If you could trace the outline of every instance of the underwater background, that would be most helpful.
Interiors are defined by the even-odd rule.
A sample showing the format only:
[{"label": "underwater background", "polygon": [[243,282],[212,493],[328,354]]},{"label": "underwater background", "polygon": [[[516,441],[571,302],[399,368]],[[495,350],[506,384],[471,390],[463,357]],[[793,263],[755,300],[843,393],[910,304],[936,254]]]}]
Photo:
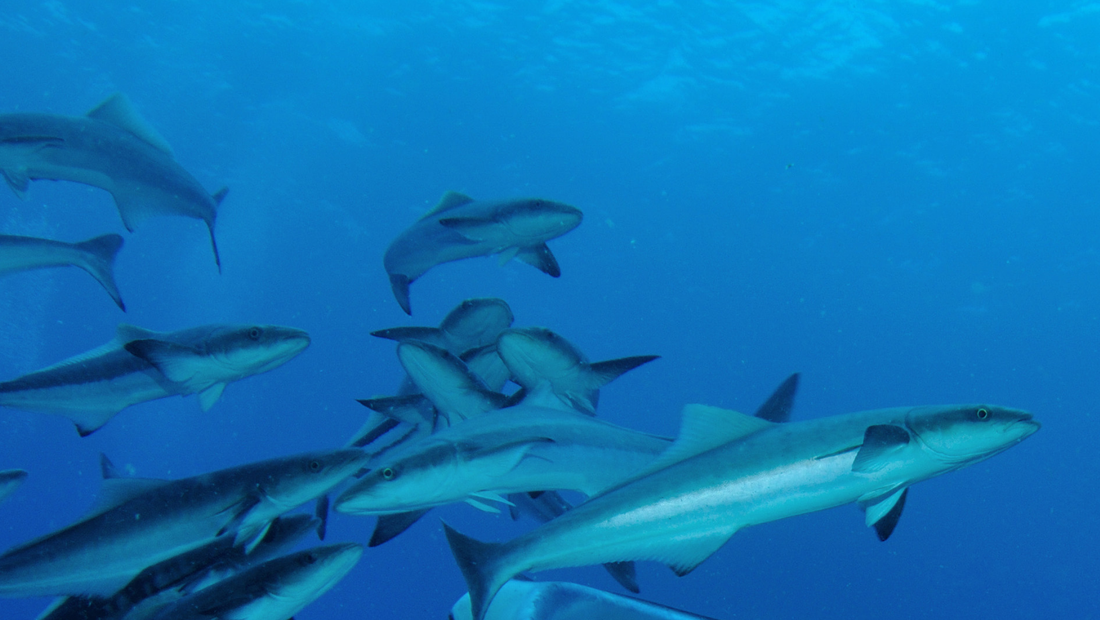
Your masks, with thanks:
[{"label": "underwater background", "polygon": [[[880,544],[854,505],[748,528],[684,579],[655,563],[638,565],[643,598],[716,618],[1100,617],[1099,510],[1100,172],[1100,4],[1089,2],[524,2],[265,2],[9,2],[0,4],[0,110],[82,114],[114,92],[125,92],[207,190],[230,186],[216,225],[224,272],[218,275],[201,221],[159,217],[126,234],[109,193],[75,183],[35,182],[26,202],[0,187],[0,232],[78,241],[111,231],[126,235],[115,273],[129,312],[122,314],[92,279],[75,268],[19,274],[0,280],[0,379],[14,378],[109,341],[119,321],[164,331],[217,322],[275,323],[309,330],[312,347],[283,368],[233,384],[210,412],[201,413],[195,397],[162,399],[133,407],[84,440],[59,416],[0,410],[0,468],[26,468],[30,478],[0,509],[0,548],[5,549],[78,520],[98,492],[100,451],[134,476],[178,478],[265,458],[344,445],[369,413],[353,399],[394,393],[403,375],[390,343],[368,332],[397,325],[434,325],[465,297],[500,296],[513,307],[517,326],[546,325],[598,360],[649,353],[663,356],[604,389],[599,416],[627,427],[674,436],[683,404],[699,402],[752,412],[791,371],[803,372],[794,420],[900,405],[988,402],[1031,410],[1045,427],[1036,436],[992,460],[916,485],[893,538]],[[449,189],[481,199],[534,196],[570,203],[586,213],[580,228],[550,244],[563,270],[556,281],[521,263],[476,259],[439,266],[412,285],[413,317],[406,317],[393,299],[381,258],[389,242]],[[478,539],[505,540],[534,525],[456,505],[435,511],[400,537],[367,553],[348,577],[296,618],[443,618],[466,587],[443,538],[439,517]],[[374,518],[333,514],[327,540],[367,542]],[[599,566],[539,574],[622,592]],[[47,599],[4,599],[0,618],[34,618]]]}]

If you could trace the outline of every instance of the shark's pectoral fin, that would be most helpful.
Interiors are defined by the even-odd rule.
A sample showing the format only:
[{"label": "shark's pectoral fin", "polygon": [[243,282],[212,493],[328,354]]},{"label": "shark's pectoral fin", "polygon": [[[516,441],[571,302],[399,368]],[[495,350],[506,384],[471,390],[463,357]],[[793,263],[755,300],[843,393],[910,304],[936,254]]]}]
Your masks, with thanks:
[{"label": "shark's pectoral fin", "polygon": [[100,453],[100,460],[101,478],[105,480],[112,478],[117,478],[122,477],[113,463],[105,453]]},{"label": "shark's pectoral fin", "polygon": [[330,499],[328,493],[318,498],[315,509],[315,516],[319,522],[316,530],[319,540],[323,541],[327,532],[327,528],[330,504]]},{"label": "shark's pectoral fin", "polygon": [[737,529],[733,529],[729,531],[686,540],[677,540],[671,543],[665,552],[657,555],[654,559],[667,563],[674,572],[681,577],[688,574],[725,544]]},{"label": "shark's pectoral fin", "polygon": [[220,536],[234,530],[238,530],[235,545],[242,540],[239,528],[244,523],[252,509],[261,503],[262,500],[259,493],[250,493],[218,514],[228,515],[227,523],[217,532],[216,536]]},{"label": "shark's pectoral fin", "polygon": [[482,511],[494,514],[500,514],[500,509],[485,503],[479,501],[471,497],[467,497],[464,501],[468,504]]},{"label": "shark's pectoral fin", "polygon": [[439,220],[440,225],[457,233],[470,242],[481,242],[491,238],[499,233],[501,224],[493,218],[473,217],[446,217]]},{"label": "shark's pectoral fin", "polygon": [[514,506],[513,502],[498,493],[490,491],[482,491],[470,493],[471,496],[499,503],[510,506]]},{"label": "shark's pectoral fin", "polygon": [[9,168],[0,170],[7,183],[19,199],[26,200],[30,181],[25,168]]},{"label": "shark's pectoral fin", "polygon": [[401,308],[407,315],[412,316],[409,295],[409,288],[412,282],[409,277],[403,274],[389,274],[391,288],[396,300]]},{"label": "shark's pectoral fin", "polygon": [[206,389],[201,391],[198,395],[201,411],[207,411],[218,401],[227,385],[225,382],[217,383]]},{"label": "shark's pectoral fin", "polygon": [[755,413],[756,417],[776,423],[785,423],[789,421],[799,380],[799,373],[794,373],[788,377],[760,407]]},{"label": "shark's pectoral fin", "polygon": [[535,458],[535,454],[530,456],[529,451],[536,446],[554,442],[554,440],[546,437],[527,437],[499,445],[480,445],[470,442],[460,442],[455,445],[460,459],[466,461],[480,460],[485,467],[502,474],[512,471],[524,460],[529,457]]},{"label": "shark's pectoral fin", "polygon": [[637,582],[635,566],[633,562],[614,562],[612,563],[606,563],[603,565],[605,569],[612,577],[617,582],[627,590],[635,594],[640,593],[640,588]]},{"label": "shark's pectoral fin", "polygon": [[561,273],[560,267],[556,259],[547,245],[543,243],[536,246],[532,246],[521,248],[517,253],[516,258],[555,278],[560,277]]},{"label": "shark's pectoral fin", "polygon": [[858,473],[870,473],[879,471],[891,463],[895,455],[909,444],[910,439],[908,431],[896,425],[873,425],[866,429],[863,443],[856,456],[852,466],[852,471]]},{"label": "shark's pectoral fin", "polygon": [[593,388],[600,388],[629,371],[654,360],[659,359],[659,355],[642,355],[603,361],[590,364],[589,368],[591,372],[589,386]]},{"label": "shark's pectoral fin", "polygon": [[197,375],[201,375],[201,361],[203,357],[201,352],[192,347],[155,339],[141,339],[132,341],[126,343],[124,348],[133,355],[143,359],[153,365],[166,378],[173,383],[183,386],[189,393],[194,390],[194,381]]},{"label": "shark's pectoral fin", "polygon": [[868,501],[861,501],[860,505],[866,512],[866,526],[873,526],[880,541],[886,541],[894,530],[903,511],[908,491],[908,486],[895,491],[884,497],[880,496]]},{"label": "shark's pectoral fin", "polygon": [[376,547],[392,539],[405,531],[427,513],[431,509],[418,510],[379,516],[370,540],[367,546]]},{"label": "shark's pectoral fin", "polygon": [[250,528],[243,528],[238,534],[238,540],[242,541],[247,540],[244,549],[246,554],[251,554],[255,549],[263,540],[273,524],[274,520],[269,520],[258,525],[260,526],[253,530]]}]

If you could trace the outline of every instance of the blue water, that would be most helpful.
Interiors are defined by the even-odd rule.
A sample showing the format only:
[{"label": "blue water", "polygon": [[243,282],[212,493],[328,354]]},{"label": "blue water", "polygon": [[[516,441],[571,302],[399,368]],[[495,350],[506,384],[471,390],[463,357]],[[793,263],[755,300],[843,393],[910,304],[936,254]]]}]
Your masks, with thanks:
[{"label": "blue water", "polygon": [[[511,304],[519,325],[547,325],[597,359],[656,353],[663,357],[605,388],[599,414],[619,424],[674,435],[683,403],[700,402],[752,411],[790,371],[804,374],[794,417],[804,419],[895,405],[988,402],[1032,410],[1043,431],[993,460],[914,486],[894,537],[880,544],[853,505],[748,529],[684,579],[653,563],[639,566],[644,597],[718,618],[1095,618],[1099,615],[1097,416],[1100,328],[1100,48],[1100,4],[1085,2],[563,2],[10,2],[0,6],[0,110],[81,114],[115,91],[124,92],[174,147],[178,160],[208,188],[231,187],[217,221],[224,273],[217,274],[201,221],[159,217],[127,235],[108,193],[77,184],[38,181],[25,202],[0,187],[0,232],[76,240],[112,231],[126,236],[116,272],[129,312],[123,315],[91,279],[75,269],[23,274],[0,280],[0,379],[15,377],[104,343],[120,321],[166,331],[211,322],[277,323],[307,329],[312,347],[283,368],[231,385],[215,408],[203,414],[193,396],[133,406],[86,440],[63,417],[0,410],[0,468],[26,468],[30,479],[0,510],[0,549],[78,520],[96,495],[100,451],[139,477],[180,477],[278,455],[344,444],[366,413],[353,399],[393,392],[402,376],[391,346],[368,331],[399,325],[432,325],[464,297],[501,296]],[[556,281],[521,263],[479,259],[437,267],[412,286],[413,319],[392,299],[381,259],[387,243],[448,189],[480,198],[539,196],[574,204],[586,214],[581,227],[551,244],[564,274]],[[466,588],[443,539],[439,517],[483,539],[503,540],[532,526],[456,505],[435,512],[395,541],[374,550],[334,589],[297,618],[441,618]],[[374,519],[334,515],[328,539],[366,542]],[[0,600],[0,618],[33,618],[47,600]],[[619,592],[600,568],[545,574]]]}]

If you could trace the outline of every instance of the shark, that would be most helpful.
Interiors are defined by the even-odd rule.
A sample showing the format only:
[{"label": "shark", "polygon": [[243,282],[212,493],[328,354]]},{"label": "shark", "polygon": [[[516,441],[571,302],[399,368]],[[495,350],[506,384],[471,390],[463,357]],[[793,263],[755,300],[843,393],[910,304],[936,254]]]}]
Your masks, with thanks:
[{"label": "shark", "polygon": [[160,607],[235,573],[272,558],[286,551],[310,530],[316,530],[320,524],[319,520],[308,515],[297,514],[276,518],[257,545],[249,553],[244,546],[236,545],[234,533],[223,534],[205,545],[146,568],[118,592],[107,598],[83,596],[72,596],[59,599],[40,615],[38,620],[123,620],[136,608]]},{"label": "shark", "polygon": [[526,534],[505,543],[485,543],[466,536],[444,524],[450,546],[469,588],[474,619],[483,620],[496,593],[510,578],[523,572],[618,561],[655,560],[669,565],[679,576],[689,573],[742,528],[851,503],[858,504],[881,541],[889,538],[898,522],[912,484],[985,460],[1018,444],[1041,428],[1029,412],[992,405],[960,405],[904,407],[861,412],[799,422],[779,423],[715,407],[688,404],[683,411],[681,432],[674,444],[642,472]]},{"label": "shark", "polygon": [[433,267],[448,262],[480,256],[499,255],[501,264],[516,258],[555,278],[561,275],[559,264],[546,243],[569,232],[581,223],[583,216],[580,210],[563,203],[537,198],[478,201],[466,195],[452,191],[444,194],[439,203],[410,227],[399,234],[385,251],[383,262],[396,300],[406,314],[412,315],[409,294],[410,285]]},{"label": "shark", "polygon": [[0,504],[14,493],[23,483],[28,476],[28,472],[20,469],[0,470]]},{"label": "shark", "polygon": [[157,612],[153,620],[208,620],[215,618],[242,620],[284,620],[290,618],[333,587],[356,565],[363,553],[363,546],[353,543],[343,543],[308,549],[267,561],[181,599]]},{"label": "shark", "polygon": [[115,258],[123,243],[122,237],[116,234],[108,234],[77,243],[69,243],[42,238],[8,235],[0,235],[0,276],[26,271],[53,267],[74,266],[83,270],[93,277],[106,291],[122,312],[126,309],[116,283],[113,271]]},{"label": "shark", "polygon": [[660,357],[655,355],[636,356],[591,363],[579,349],[564,338],[548,329],[540,327],[509,328],[501,332],[496,344],[496,352],[510,372],[514,381],[519,384],[527,395],[534,395],[542,391],[552,394],[569,407],[590,415],[595,415],[600,388],[625,373]]},{"label": "shark", "polygon": [[311,343],[308,334],[298,329],[269,325],[213,324],[164,333],[123,324],[118,327],[116,338],[105,345],[40,370],[0,384],[0,405],[38,412],[62,415],[73,422],[82,437],[100,428],[123,409],[135,404],[174,395],[198,394],[201,408],[206,411],[218,400],[228,383],[277,368],[302,352]]},{"label": "shark", "polygon": [[[487,611],[486,620],[714,620],[707,617],[626,596],[617,595],[581,585],[564,582],[540,582],[513,580],[505,584]],[[472,620],[469,593],[465,595],[456,602],[448,616],[449,620]]]},{"label": "shark", "polygon": [[[507,370],[496,355],[494,345],[500,332],[509,327],[515,318],[507,302],[498,298],[473,298],[462,301],[446,315],[438,327],[405,326],[373,331],[372,336],[399,342],[416,341],[434,345],[466,360],[464,352],[477,367],[477,371],[485,374],[497,387],[491,388],[498,392],[507,380]],[[365,447],[399,426],[399,419],[434,420],[437,416],[429,400],[408,397],[421,393],[419,389],[407,373],[397,392],[397,398],[364,399],[359,402],[371,408],[377,406],[390,415],[372,414],[350,441],[350,446]]]},{"label": "shark", "polygon": [[155,215],[176,215],[202,220],[208,228],[215,259],[220,272],[221,262],[214,233],[217,210],[228,191],[225,187],[211,194],[177,162],[167,141],[141,117],[125,95],[116,92],[82,117],[42,113],[12,113],[0,115],[0,174],[19,198],[26,198],[30,181],[42,179],[72,181],[104,189],[113,196],[125,227],[131,232],[146,219]]},{"label": "shark", "polygon": [[73,524],[0,554],[0,596],[15,597],[75,595],[111,597],[147,568],[207,544],[219,536],[232,532],[235,543],[251,550],[262,540],[275,518],[325,493],[359,470],[368,459],[361,450],[337,449],[276,458],[176,480],[160,480],[118,477],[104,480],[97,502],[88,515]]}]

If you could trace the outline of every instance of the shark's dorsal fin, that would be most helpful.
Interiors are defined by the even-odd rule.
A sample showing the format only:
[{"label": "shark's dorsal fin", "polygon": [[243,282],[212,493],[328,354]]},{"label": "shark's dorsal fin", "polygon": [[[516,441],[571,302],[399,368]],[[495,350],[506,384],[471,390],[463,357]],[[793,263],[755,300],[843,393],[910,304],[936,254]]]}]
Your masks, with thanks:
[{"label": "shark's dorsal fin", "polygon": [[100,453],[100,462],[101,476],[103,480],[122,477],[113,463],[105,453]]},{"label": "shark's dorsal fin", "polygon": [[150,330],[126,323],[120,323],[116,329],[116,339],[118,343],[124,344],[133,340],[154,338],[161,337],[161,333]]},{"label": "shark's dorsal fin", "polygon": [[148,144],[168,155],[174,157],[172,149],[166,140],[139,115],[130,100],[123,93],[116,93],[105,100],[86,114],[87,117],[111,124],[132,134]]},{"label": "shark's dorsal fin", "polygon": [[383,415],[390,419],[415,426],[421,423],[431,421],[425,419],[421,411],[421,407],[427,399],[421,394],[384,397],[368,399],[358,399],[359,403],[366,407]]},{"label": "shark's dorsal fin", "polygon": [[648,468],[646,472],[652,472],[770,427],[774,423],[734,411],[705,405],[689,404],[683,408],[680,434],[670,447]]},{"label": "shark's dorsal fin", "polygon": [[149,491],[165,485],[168,481],[157,479],[136,478],[128,477],[105,478],[95,502],[90,512],[91,515],[101,514]]},{"label": "shark's dorsal fin", "polygon": [[799,380],[799,373],[794,373],[787,378],[757,410],[754,415],[759,418],[778,423],[785,423],[789,421]]},{"label": "shark's dorsal fin", "polygon": [[474,199],[462,193],[453,191],[446,191],[437,204],[420,218],[422,220],[452,209],[474,202]]},{"label": "shark's dorsal fin", "polygon": [[591,388],[601,388],[623,374],[640,366],[659,358],[659,355],[643,355],[607,360],[589,364]]}]

